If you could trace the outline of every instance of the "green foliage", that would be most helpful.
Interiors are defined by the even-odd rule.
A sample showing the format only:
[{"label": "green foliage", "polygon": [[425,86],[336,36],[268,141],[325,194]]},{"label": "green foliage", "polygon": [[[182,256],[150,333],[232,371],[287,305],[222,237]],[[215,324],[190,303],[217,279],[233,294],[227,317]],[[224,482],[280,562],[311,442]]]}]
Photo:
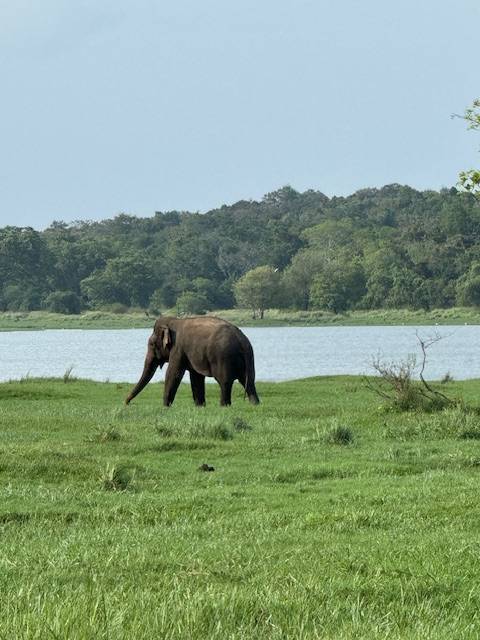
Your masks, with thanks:
[{"label": "green foliage", "polygon": [[[124,214],[101,222],[54,223],[42,233],[29,228],[6,227],[0,230],[0,310],[16,312],[44,309],[73,313],[77,308],[106,309],[116,305],[149,309],[155,314],[175,307],[180,299],[181,308],[210,310],[231,308],[235,305],[234,287],[239,301],[259,315],[272,306],[306,311],[311,308],[343,310],[393,308],[428,309],[452,307],[455,303],[474,304],[476,283],[464,283],[471,266],[480,260],[480,203],[472,194],[450,189],[420,192],[408,187],[395,184],[378,189],[362,189],[347,197],[329,197],[312,190],[300,193],[287,186],[266,195],[261,201],[242,201],[202,214],[172,211],[142,219]],[[261,266],[276,273],[262,286],[250,285],[243,291],[244,277]]]}]

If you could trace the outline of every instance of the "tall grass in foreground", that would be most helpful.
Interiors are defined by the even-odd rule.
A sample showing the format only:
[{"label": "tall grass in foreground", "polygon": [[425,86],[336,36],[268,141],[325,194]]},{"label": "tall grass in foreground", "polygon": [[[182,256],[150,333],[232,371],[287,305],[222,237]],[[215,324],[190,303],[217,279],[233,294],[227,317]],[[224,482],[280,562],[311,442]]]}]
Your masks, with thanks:
[{"label": "tall grass in foreground", "polygon": [[[258,385],[262,404],[256,408],[243,401],[241,390],[236,386],[232,408],[220,409],[216,386],[207,387],[207,408],[195,409],[187,387],[182,387],[172,408],[163,409],[158,385],[152,385],[128,408],[121,404],[128,386],[72,380],[28,380],[0,385],[0,638],[59,638],[71,640],[90,638],[310,639],[339,638],[476,638],[480,635],[478,578],[480,541],[478,487],[480,476],[479,414],[454,406],[438,412],[386,412],[356,377],[327,377],[289,383]],[[479,396],[479,381],[441,385],[445,392],[471,403]],[[214,472],[200,473],[201,464],[212,465]]]}]

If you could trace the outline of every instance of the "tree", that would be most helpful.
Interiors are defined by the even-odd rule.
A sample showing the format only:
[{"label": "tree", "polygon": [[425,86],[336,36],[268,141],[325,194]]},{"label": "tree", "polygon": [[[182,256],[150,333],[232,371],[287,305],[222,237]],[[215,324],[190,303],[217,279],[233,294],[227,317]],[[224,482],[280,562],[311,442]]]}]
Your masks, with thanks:
[{"label": "tree", "polygon": [[308,310],[310,303],[310,292],[313,280],[318,273],[321,272],[325,262],[324,257],[320,252],[309,249],[300,251],[293,257],[291,262],[285,271],[283,276],[284,286],[284,304],[281,306],[299,308],[303,310]]},{"label": "tree", "polygon": [[81,305],[79,296],[75,292],[69,291],[54,291],[45,298],[43,305],[45,309],[54,313],[71,314],[76,314],[80,313]]},{"label": "tree", "polygon": [[431,305],[429,301],[429,287],[428,283],[411,269],[407,267],[395,267],[392,272],[392,281],[388,296],[385,302],[385,306],[392,308],[429,309]]},{"label": "tree", "polygon": [[263,319],[265,310],[274,306],[279,295],[280,279],[280,274],[277,270],[269,266],[260,266],[248,272],[238,280],[234,286],[234,290],[236,301],[239,306],[252,309],[254,319],[258,313],[261,319]]},{"label": "tree", "polygon": [[[234,285],[246,273],[262,265],[284,274],[276,285],[279,295],[267,305],[307,310],[313,303],[338,308],[362,307],[368,309],[390,306],[429,307],[449,307],[462,299],[462,304],[474,304],[474,277],[469,271],[471,265],[480,260],[480,187],[472,175],[463,191],[452,188],[423,192],[398,184],[360,190],[350,196],[329,198],[316,191],[297,192],[288,186],[268,194],[260,202],[244,200],[203,214],[184,212],[159,213],[149,219],[123,215],[99,222],[56,222],[43,232],[28,228],[6,227],[0,230],[0,309],[15,310],[61,307],[60,292],[72,292],[91,308],[107,305],[140,306],[165,310],[173,308],[182,294],[193,293],[203,297],[202,306],[208,310],[230,308],[235,304]],[[352,295],[349,266],[354,262],[360,264],[367,279],[367,291],[360,302]],[[471,128],[480,131],[480,101],[476,101],[464,116]],[[317,275],[318,279],[312,299],[312,283]]]},{"label": "tree", "polygon": [[328,268],[314,277],[310,295],[313,308],[325,309],[337,313],[353,308],[356,304],[365,294],[365,277],[362,266],[358,261],[351,264],[336,265],[332,268]]},{"label": "tree", "polygon": [[118,302],[125,305],[147,307],[149,299],[155,288],[153,281],[150,265],[146,258],[136,255],[114,258],[107,261],[105,269],[96,271],[90,276],[81,281],[80,285],[83,294],[92,305],[97,307]]},{"label": "tree", "polygon": [[3,301],[1,305],[10,310],[24,310],[39,309],[43,299],[50,289],[50,279],[52,271],[52,257],[42,234],[29,227],[6,227],[0,230],[0,297]]},{"label": "tree", "polygon": [[28,311],[41,308],[42,294],[38,287],[34,285],[26,283],[22,284],[10,284],[4,287],[1,298],[3,310],[18,311]]},{"label": "tree", "polygon": [[475,261],[472,265],[468,273],[461,278],[459,280],[457,284],[457,303],[464,306],[480,306],[480,263]]},{"label": "tree", "polygon": [[206,297],[200,293],[192,291],[186,291],[179,296],[176,302],[176,309],[177,315],[197,315],[204,314],[208,308],[208,301]]}]

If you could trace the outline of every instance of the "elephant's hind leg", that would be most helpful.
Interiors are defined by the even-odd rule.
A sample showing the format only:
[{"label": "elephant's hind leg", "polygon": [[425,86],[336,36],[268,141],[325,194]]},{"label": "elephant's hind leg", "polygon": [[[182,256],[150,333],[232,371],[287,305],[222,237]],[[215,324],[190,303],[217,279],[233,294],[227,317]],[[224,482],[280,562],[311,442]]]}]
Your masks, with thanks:
[{"label": "elephant's hind leg", "polygon": [[195,371],[190,370],[190,379],[193,398],[196,406],[205,406],[205,376]]}]

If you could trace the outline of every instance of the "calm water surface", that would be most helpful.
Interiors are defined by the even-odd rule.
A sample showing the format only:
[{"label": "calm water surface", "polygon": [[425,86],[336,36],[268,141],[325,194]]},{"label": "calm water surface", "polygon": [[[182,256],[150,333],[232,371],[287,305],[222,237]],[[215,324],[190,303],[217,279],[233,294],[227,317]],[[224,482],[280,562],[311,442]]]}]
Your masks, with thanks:
[{"label": "calm water surface", "polygon": [[[416,334],[417,330],[422,337],[432,336],[437,330],[443,339],[429,349],[426,377],[433,379],[441,378],[448,370],[455,379],[480,378],[480,326],[443,326],[439,327],[383,326],[379,327],[296,327],[248,328],[242,329],[253,343],[258,381],[277,381],[321,375],[373,373],[371,366],[372,358],[380,353],[387,360],[399,361],[411,353],[420,355]],[[26,376],[61,376],[73,364],[73,376],[101,380],[136,382],[142,369],[150,329],[133,329],[129,330],[61,330],[0,332],[0,381]],[[157,373],[155,379],[163,379],[166,367]]]}]

